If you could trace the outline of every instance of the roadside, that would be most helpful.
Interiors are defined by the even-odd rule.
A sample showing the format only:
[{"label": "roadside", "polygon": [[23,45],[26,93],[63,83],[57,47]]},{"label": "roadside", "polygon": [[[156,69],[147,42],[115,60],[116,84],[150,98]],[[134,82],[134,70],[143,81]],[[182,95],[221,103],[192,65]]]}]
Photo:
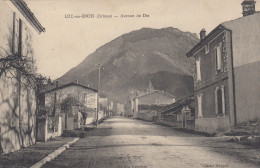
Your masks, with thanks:
[{"label": "roadside", "polygon": [[35,144],[31,146],[24,148],[21,149],[17,151],[2,155],[0,155],[0,168],[27,168],[33,165],[43,159],[51,153],[60,147],[69,142],[73,140],[73,138],[71,137],[58,137],[53,139],[46,142],[38,142]]},{"label": "roadside", "polygon": [[252,164],[260,166],[260,120],[257,121],[252,121],[233,128],[225,132],[220,132],[216,134],[212,134],[201,132],[199,132],[192,130],[170,126],[166,124],[154,122],[153,124],[162,125],[167,127],[171,127],[173,129],[177,131],[204,136],[198,140],[194,139],[194,142],[197,141],[198,145],[209,147],[215,152],[222,153],[220,154],[232,156],[237,159],[243,162],[252,163]]}]

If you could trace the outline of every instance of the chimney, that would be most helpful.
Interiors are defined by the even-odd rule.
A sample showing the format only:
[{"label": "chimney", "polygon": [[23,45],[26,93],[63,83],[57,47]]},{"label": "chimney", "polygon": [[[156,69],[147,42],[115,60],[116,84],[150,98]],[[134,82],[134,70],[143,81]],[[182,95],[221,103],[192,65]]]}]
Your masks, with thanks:
[{"label": "chimney", "polygon": [[255,12],[255,7],[256,1],[254,0],[245,0],[241,3],[243,11],[243,13],[242,11],[243,17],[254,14]]},{"label": "chimney", "polygon": [[204,39],[206,35],[206,30],[203,28],[200,32],[200,40]]}]

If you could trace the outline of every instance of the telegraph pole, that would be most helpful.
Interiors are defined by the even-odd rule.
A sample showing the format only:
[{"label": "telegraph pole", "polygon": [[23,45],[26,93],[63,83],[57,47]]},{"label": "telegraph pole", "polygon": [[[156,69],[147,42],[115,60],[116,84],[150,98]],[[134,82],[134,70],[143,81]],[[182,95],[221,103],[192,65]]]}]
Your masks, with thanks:
[{"label": "telegraph pole", "polygon": [[99,64],[98,67],[99,72],[97,73],[99,73],[98,76],[98,88],[97,103],[97,117],[96,115],[97,118],[96,123],[96,127],[98,127],[98,115],[100,108],[99,100],[100,88],[100,69],[102,65],[103,64]]}]

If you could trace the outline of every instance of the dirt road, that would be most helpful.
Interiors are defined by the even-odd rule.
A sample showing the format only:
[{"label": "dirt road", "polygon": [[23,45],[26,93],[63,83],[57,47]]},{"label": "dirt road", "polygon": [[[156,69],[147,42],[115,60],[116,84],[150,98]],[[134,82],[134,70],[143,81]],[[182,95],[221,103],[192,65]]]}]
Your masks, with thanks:
[{"label": "dirt road", "polygon": [[[102,167],[109,168],[166,168],[199,167],[229,167],[240,168],[257,167],[256,165],[250,164],[243,160],[239,160],[235,157],[218,152],[212,146],[209,142],[213,143],[217,143],[220,141],[210,141],[210,137],[206,137],[174,130],[174,128],[162,126],[147,122],[126,118],[115,117],[105,120],[99,127],[99,128],[86,133],[85,137],[81,139],[51,162],[46,164],[44,167],[65,167],[80,168],[78,167],[90,168],[94,167],[98,168]],[[245,148],[240,150],[247,150],[246,146]],[[223,151],[220,147],[218,150]]]}]

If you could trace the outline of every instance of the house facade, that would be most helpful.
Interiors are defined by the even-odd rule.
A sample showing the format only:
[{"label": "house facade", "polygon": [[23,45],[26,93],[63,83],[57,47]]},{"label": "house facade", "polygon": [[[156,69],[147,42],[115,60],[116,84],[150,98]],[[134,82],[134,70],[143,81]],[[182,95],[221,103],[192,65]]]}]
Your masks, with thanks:
[{"label": "house facade", "polygon": [[[35,92],[36,94],[35,83],[31,82],[35,79],[35,67],[33,61],[36,56],[34,50],[34,44],[32,39],[39,38],[40,34],[45,31],[45,30],[29,8],[23,0],[13,0],[11,1],[7,0],[5,1],[0,1],[0,16],[1,20],[0,29],[0,93],[0,153],[8,153],[19,149],[22,147],[26,147],[35,143],[36,111],[36,99]],[[23,65],[20,63],[27,63]],[[29,74],[31,74],[29,78]]]},{"label": "house facade", "polygon": [[195,115],[195,126],[197,131],[213,132],[226,130],[235,125],[252,120],[259,119],[260,115],[259,109],[260,107],[260,92],[258,91],[260,87],[260,76],[256,73],[260,71],[260,49],[258,44],[260,39],[260,31],[259,26],[260,14],[254,11],[255,1],[244,0],[242,4],[243,8],[243,17],[230,21],[225,22],[219,25],[211,32],[206,37],[206,31],[203,29],[200,33],[201,41],[196,45],[187,53],[187,57],[193,57],[195,104],[196,102]]},{"label": "house facade", "polygon": [[41,106],[44,107],[42,112],[37,118],[42,121],[42,126],[39,126],[38,136],[41,141],[45,141],[51,137],[59,136],[58,130],[72,130],[76,129],[81,128],[82,125],[90,124],[96,120],[97,106],[98,105],[97,100],[98,93],[97,90],[88,87],[77,83],[72,82],[67,84],[61,85],[60,86],[57,82],[55,87],[46,90],[42,90],[40,98]]}]

